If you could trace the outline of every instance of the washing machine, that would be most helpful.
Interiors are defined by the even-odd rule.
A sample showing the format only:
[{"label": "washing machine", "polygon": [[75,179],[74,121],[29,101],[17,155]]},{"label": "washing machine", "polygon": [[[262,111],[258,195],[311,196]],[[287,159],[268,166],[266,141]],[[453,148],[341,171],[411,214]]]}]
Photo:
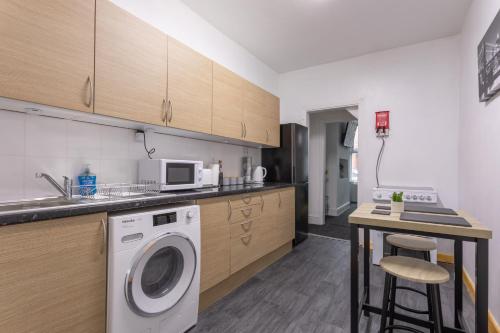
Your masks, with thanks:
[{"label": "washing machine", "polygon": [[200,215],[199,206],[191,205],[187,206],[172,206],[164,209],[146,210],[109,216],[108,285],[107,318],[107,333],[183,333],[197,323],[200,281]]}]

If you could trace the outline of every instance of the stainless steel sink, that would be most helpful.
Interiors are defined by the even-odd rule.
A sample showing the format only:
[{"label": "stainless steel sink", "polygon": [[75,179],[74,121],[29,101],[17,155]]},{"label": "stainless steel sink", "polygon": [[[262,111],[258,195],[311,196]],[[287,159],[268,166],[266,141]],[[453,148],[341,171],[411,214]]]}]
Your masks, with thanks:
[{"label": "stainless steel sink", "polygon": [[47,198],[45,199],[38,199],[27,201],[23,201],[8,203],[0,203],[0,212],[19,211],[35,209],[52,208],[62,206],[67,206],[71,205],[84,204],[85,201],[78,199],[52,198]]}]

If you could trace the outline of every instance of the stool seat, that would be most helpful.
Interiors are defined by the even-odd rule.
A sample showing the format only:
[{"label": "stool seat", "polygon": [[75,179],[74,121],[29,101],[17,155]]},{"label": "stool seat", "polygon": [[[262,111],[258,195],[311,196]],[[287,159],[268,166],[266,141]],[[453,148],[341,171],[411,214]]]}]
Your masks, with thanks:
[{"label": "stool seat", "polygon": [[383,258],[380,262],[380,267],[386,272],[399,278],[419,283],[432,284],[438,284],[446,282],[449,280],[450,276],[447,270],[435,264],[423,260],[410,257],[398,256],[389,256]]},{"label": "stool seat", "polygon": [[428,238],[418,236],[403,234],[392,234],[386,237],[386,241],[391,245],[397,247],[410,250],[419,251],[431,251],[437,249],[437,244],[432,240]]}]

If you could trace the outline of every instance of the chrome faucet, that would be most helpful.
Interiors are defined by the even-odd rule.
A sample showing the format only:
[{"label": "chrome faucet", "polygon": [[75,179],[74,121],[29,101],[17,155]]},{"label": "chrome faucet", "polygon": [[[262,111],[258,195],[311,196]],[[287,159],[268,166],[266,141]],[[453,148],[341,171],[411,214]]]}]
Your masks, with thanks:
[{"label": "chrome faucet", "polygon": [[72,198],[72,179],[69,178],[65,176],[63,176],[64,180],[64,188],[52,177],[49,175],[45,173],[36,173],[35,177],[40,178],[44,178],[55,188],[61,193],[64,198],[68,199],[68,200]]}]

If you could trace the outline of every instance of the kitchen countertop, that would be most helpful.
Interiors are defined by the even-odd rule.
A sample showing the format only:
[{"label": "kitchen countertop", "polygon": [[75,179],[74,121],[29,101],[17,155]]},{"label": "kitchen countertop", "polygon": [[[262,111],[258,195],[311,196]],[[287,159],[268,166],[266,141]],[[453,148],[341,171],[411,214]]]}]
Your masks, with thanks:
[{"label": "kitchen countertop", "polygon": [[42,208],[34,208],[19,210],[5,210],[0,212],[0,226],[32,222],[104,212],[110,213],[178,203],[208,198],[257,192],[290,187],[294,185],[287,183],[266,183],[257,185],[256,184],[248,185],[225,186],[218,188],[203,188],[192,190],[163,193],[151,193],[122,199],[90,200],[86,200],[74,204]]}]

